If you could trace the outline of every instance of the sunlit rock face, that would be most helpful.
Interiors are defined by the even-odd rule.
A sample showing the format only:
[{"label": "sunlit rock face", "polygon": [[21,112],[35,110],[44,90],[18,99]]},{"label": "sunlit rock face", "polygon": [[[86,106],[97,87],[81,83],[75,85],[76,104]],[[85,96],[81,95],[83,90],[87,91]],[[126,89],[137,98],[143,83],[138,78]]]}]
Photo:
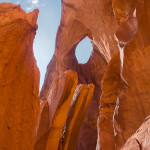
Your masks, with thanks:
[{"label": "sunlit rock face", "polygon": [[[39,150],[41,149],[45,150],[47,146],[48,143],[48,146],[51,142],[51,148],[54,149],[58,149],[59,143],[61,136],[67,117],[70,106],[71,100],[72,100],[75,89],[76,88],[78,79],[77,78],[77,74],[74,72],[69,71],[65,73],[64,73],[55,79],[52,84],[46,96],[41,99],[40,102],[40,111],[36,128],[35,133],[35,150]],[[53,137],[51,141],[51,138],[48,138],[49,136]]]},{"label": "sunlit rock face", "polygon": [[80,128],[86,114],[90,102],[92,98],[94,89],[94,85],[91,85],[81,84],[77,86],[78,81],[78,77],[76,72],[70,70],[63,73],[53,81],[51,86],[47,94],[47,95],[40,100],[40,105],[41,107],[37,123],[35,130],[35,145],[34,149],[37,150],[50,150],[48,149],[57,150],[63,150],[74,149],[78,136]]},{"label": "sunlit rock face", "polygon": [[39,76],[40,76],[33,53],[33,42],[37,27],[36,21],[38,16],[38,10],[34,10],[34,11],[28,14],[23,10],[19,6],[8,3],[1,3],[0,6],[0,119],[0,150],[32,150],[34,142],[34,130],[39,110],[39,100],[38,96],[39,90]]}]

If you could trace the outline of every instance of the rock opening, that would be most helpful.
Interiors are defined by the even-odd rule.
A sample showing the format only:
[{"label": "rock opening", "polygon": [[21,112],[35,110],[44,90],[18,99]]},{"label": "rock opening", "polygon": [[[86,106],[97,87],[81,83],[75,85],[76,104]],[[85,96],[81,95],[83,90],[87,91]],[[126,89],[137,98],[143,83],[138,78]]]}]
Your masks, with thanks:
[{"label": "rock opening", "polygon": [[77,46],[76,49],[75,53],[78,63],[83,64],[87,63],[90,57],[92,50],[92,45],[88,37],[85,38],[81,41],[80,42]]}]

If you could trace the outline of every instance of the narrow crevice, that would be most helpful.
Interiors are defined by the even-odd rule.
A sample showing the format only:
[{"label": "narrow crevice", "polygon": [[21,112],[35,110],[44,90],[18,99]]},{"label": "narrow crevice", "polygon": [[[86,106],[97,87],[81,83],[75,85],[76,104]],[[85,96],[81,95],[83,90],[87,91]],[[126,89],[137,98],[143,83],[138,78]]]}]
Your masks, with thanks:
[{"label": "narrow crevice", "polygon": [[128,20],[120,24],[115,34],[115,38],[118,43],[118,46],[120,54],[120,76],[123,83],[128,87],[129,87],[128,83],[126,81],[123,76],[123,72],[124,56],[124,50],[128,43],[136,36],[138,25],[138,21],[136,15],[136,6],[133,12],[132,16],[131,16],[127,19]]},{"label": "narrow crevice", "polygon": [[78,90],[80,86],[79,84],[78,89],[77,87],[74,93],[73,97],[71,101],[70,107],[68,112],[67,119],[63,128],[61,136],[59,143],[59,145],[58,150],[61,150],[63,145],[64,140],[66,133],[66,129],[68,121],[71,111],[71,109],[73,105],[77,98],[79,91]]},{"label": "narrow crevice", "polygon": [[[120,24],[115,34],[115,38],[118,44],[119,51],[120,53],[120,73],[121,83],[122,83],[127,87],[129,88],[129,86],[123,75],[124,58],[124,52],[125,48],[130,41],[136,36],[137,31],[138,23],[136,15],[136,7],[135,5],[134,11],[133,11],[131,16],[124,22]],[[114,136],[118,135],[117,134],[122,132],[121,126],[117,123],[116,119],[118,116],[118,112],[120,99],[120,95],[118,93],[117,101],[116,99],[116,104],[113,117],[113,124],[114,132]],[[120,93],[122,91],[117,92]]]},{"label": "narrow crevice", "polygon": [[135,139],[139,146],[140,150],[142,150],[142,146],[140,142],[135,138]]},{"label": "narrow crevice", "polygon": [[115,137],[118,133],[122,132],[122,130],[120,126],[117,122],[116,119],[118,115],[119,104],[120,100],[121,99],[117,98],[115,110],[114,109],[113,121],[114,135]]}]

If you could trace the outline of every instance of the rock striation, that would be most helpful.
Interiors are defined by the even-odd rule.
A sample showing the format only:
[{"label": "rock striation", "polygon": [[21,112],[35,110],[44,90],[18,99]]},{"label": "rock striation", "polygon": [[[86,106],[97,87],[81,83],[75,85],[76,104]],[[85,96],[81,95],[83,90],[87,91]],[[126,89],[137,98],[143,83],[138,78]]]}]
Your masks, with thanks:
[{"label": "rock striation", "polygon": [[40,104],[41,102],[41,108],[39,116],[35,134],[35,140],[36,138],[35,145],[35,150],[46,149],[44,150],[49,149],[46,147],[51,147],[51,149],[58,149],[59,143],[64,126],[67,119],[68,113],[70,106],[71,101],[73,97],[75,89],[76,88],[78,79],[77,78],[77,74],[74,72],[69,71],[65,73],[64,73],[55,79],[52,84],[51,88],[50,88],[48,93],[45,98],[45,99],[42,98]]},{"label": "rock striation", "polygon": [[63,150],[73,149],[75,148],[78,137],[79,131],[86,114],[88,108],[92,98],[94,89],[94,85],[90,84],[91,85],[81,84],[79,85],[78,85],[75,91],[73,99],[73,103],[70,111],[69,114],[66,124],[65,128],[65,132],[62,139],[61,146],[63,148],[59,148]]},{"label": "rock striation", "polygon": [[70,70],[63,73],[53,81],[52,85],[49,90],[45,98],[42,98],[40,103],[41,107],[35,133],[35,145],[34,149],[37,150],[47,150],[51,149],[56,150],[65,150],[72,149],[75,147],[79,132],[80,127],[83,121],[87,111],[90,102],[92,98],[94,89],[94,85],[88,85],[82,84],[78,86],[77,87],[78,78],[77,73],[73,71]]},{"label": "rock striation", "polygon": [[7,3],[0,3],[0,119],[0,150],[32,150],[34,145],[34,130],[36,123],[37,118],[39,111],[39,100],[38,96],[39,90],[39,82],[40,74],[38,69],[36,63],[33,52],[33,41],[36,33],[37,27],[36,21],[38,16],[38,10],[34,10],[34,11],[27,14],[21,7],[13,4]]}]

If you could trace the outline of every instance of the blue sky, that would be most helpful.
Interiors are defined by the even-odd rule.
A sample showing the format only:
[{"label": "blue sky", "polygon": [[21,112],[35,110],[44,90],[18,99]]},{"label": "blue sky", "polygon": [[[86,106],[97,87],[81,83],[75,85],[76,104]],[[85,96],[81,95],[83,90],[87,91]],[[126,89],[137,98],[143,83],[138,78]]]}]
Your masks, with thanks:
[{"label": "blue sky", "polygon": [[[61,0],[0,0],[0,2],[10,2],[16,4],[20,4],[23,9],[27,12],[29,12],[33,10],[34,9],[38,8],[40,11],[39,10],[39,15],[37,23],[38,23],[38,28],[37,33],[35,38],[33,47],[34,51],[34,54],[37,61],[37,64],[39,68],[41,76],[40,83],[40,88],[41,88],[44,81],[44,77],[46,72],[46,68],[50,60],[51,59],[55,49],[55,40],[58,27],[60,22],[61,12]],[[87,62],[91,52],[92,48],[92,46],[88,38],[85,38],[83,41],[78,44],[76,51],[76,56],[79,62],[79,63],[83,63]]]}]

